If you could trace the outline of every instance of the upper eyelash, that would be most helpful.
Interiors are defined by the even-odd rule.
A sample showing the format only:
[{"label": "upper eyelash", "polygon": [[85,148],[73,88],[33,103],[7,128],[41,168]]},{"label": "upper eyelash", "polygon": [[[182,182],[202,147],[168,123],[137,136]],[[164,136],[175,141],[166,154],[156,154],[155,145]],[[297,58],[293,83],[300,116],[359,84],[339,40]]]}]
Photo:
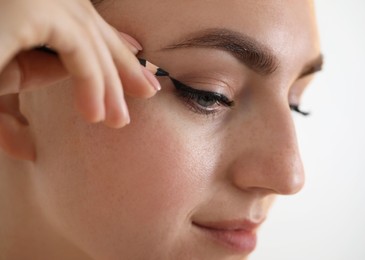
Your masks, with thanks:
[{"label": "upper eyelash", "polygon": [[304,116],[308,116],[311,114],[308,112],[306,112],[300,109],[299,105],[295,104],[289,104],[290,109],[295,112],[299,113],[299,114]]},{"label": "upper eyelash", "polygon": [[227,107],[233,107],[234,105],[234,101],[230,100],[225,96],[221,94],[215,92],[200,90],[190,87],[179,81],[175,79],[170,77],[170,78],[174,85],[177,90],[185,92],[195,96],[210,96],[220,104]]}]

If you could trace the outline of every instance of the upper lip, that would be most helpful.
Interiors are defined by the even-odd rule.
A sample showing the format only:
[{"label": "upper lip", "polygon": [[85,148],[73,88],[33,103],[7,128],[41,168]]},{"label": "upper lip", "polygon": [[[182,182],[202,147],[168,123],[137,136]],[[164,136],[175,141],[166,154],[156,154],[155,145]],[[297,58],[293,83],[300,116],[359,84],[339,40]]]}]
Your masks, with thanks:
[{"label": "upper lip", "polygon": [[263,220],[259,222],[250,221],[249,219],[242,219],[240,220],[233,220],[211,221],[201,221],[203,222],[197,221],[193,221],[193,224],[201,228],[209,229],[213,230],[222,231],[242,231],[253,232],[262,224]]}]

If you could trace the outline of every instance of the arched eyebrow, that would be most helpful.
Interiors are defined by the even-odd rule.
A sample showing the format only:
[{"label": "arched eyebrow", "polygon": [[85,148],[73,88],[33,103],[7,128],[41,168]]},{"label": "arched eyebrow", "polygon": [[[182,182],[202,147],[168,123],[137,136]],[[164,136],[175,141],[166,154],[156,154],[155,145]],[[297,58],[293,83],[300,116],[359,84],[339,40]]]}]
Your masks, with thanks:
[{"label": "arched eyebrow", "polygon": [[[278,69],[279,65],[278,59],[270,48],[259,42],[251,37],[238,32],[223,28],[214,28],[210,29],[207,29],[190,34],[186,36],[179,42],[170,44],[162,50],[169,50],[183,48],[201,47],[218,49],[227,51],[251,69],[260,75],[267,76],[272,74]],[[323,60],[323,58],[321,63],[319,58],[314,61],[306,65],[300,76],[303,77],[320,70]]]},{"label": "arched eyebrow", "polygon": [[276,71],[278,67],[278,59],[273,55],[271,50],[251,37],[228,29],[213,28],[211,29],[207,29],[190,34],[184,37],[183,41],[169,45],[162,49],[167,50],[183,48],[202,47],[218,49],[227,51],[251,69],[262,75],[269,75]]}]

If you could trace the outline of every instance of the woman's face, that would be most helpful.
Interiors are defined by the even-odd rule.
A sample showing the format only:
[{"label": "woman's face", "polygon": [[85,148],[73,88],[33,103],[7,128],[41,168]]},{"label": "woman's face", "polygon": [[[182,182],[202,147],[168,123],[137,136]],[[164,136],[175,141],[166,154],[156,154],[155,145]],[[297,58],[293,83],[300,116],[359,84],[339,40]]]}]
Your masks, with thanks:
[{"label": "woman's face", "polygon": [[215,102],[214,95],[202,95],[191,90],[177,89],[168,78],[160,78],[162,89],[154,98],[147,100],[127,98],[131,117],[131,124],[119,130],[109,129],[102,125],[90,125],[84,122],[73,109],[70,83],[66,82],[24,98],[31,111],[29,122],[34,126],[37,149],[36,173],[32,177],[37,200],[49,220],[63,235],[96,259],[244,259],[254,249],[256,228],[267,216],[269,208],[277,194],[294,194],[300,190],[304,182],[303,170],[296,139],[289,103],[298,103],[300,95],[312,76],[304,76],[316,70],[320,53],[313,10],[312,1],[203,0],[195,1],[162,0],[118,1],[105,0],[98,8],[103,17],[119,30],[130,34],[142,44],[145,49],[138,55],[167,70],[173,77],[195,89],[218,93],[235,102],[230,108],[222,100]]}]

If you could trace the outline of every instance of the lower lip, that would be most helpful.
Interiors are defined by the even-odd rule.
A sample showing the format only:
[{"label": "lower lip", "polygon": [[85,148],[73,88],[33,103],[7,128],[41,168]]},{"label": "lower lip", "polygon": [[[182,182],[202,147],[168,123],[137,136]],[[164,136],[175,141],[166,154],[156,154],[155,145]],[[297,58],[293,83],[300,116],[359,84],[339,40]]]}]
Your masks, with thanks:
[{"label": "lower lip", "polygon": [[199,229],[209,236],[212,239],[227,248],[235,252],[240,253],[251,253],[256,248],[257,237],[255,233],[245,230],[224,230],[202,227],[203,226],[194,225]]}]

